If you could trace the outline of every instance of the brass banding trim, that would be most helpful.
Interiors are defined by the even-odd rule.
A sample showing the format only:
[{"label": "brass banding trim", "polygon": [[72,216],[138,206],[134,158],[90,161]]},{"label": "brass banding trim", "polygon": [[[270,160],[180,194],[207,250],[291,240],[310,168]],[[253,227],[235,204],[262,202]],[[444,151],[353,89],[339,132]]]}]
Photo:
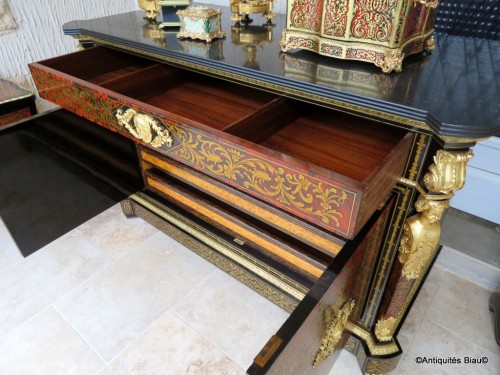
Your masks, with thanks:
[{"label": "brass banding trim", "polygon": [[260,79],[245,77],[235,73],[224,72],[218,69],[205,66],[201,64],[194,63],[152,52],[147,52],[139,48],[132,47],[112,42],[91,36],[79,35],[71,35],[76,39],[91,40],[101,45],[105,45],[133,52],[143,56],[148,56],[157,60],[163,61],[188,68],[189,69],[207,74],[224,78],[231,81],[237,81],[242,82],[278,93],[285,93],[305,100],[323,104],[327,106],[334,106],[339,109],[343,109],[350,113],[362,114],[379,118],[393,122],[396,124],[402,124],[431,131],[433,130],[423,121],[416,120],[394,114],[387,113],[382,111],[339,100],[305,92],[303,90],[295,89],[264,81]]},{"label": "brass banding trim", "polygon": [[245,254],[232,247],[223,244],[213,235],[208,232],[203,231],[195,225],[180,217],[175,216],[169,212],[161,209],[152,203],[139,192],[130,196],[129,198],[164,219],[223,255],[247,269],[291,296],[300,301],[303,299],[308,291],[305,287],[297,283],[280,273],[275,272],[267,265],[253,258],[249,259]]},{"label": "brass banding trim", "polygon": [[223,216],[218,214],[204,206],[184,195],[182,195],[165,185],[158,182],[150,177],[147,178],[147,183],[154,188],[171,197],[177,201],[194,209],[202,215],[213,218],[222,225],[238,233],[243,237],[265,248],[269,251],[288,262],[297,266],[308,274],[318,279],[322,275],[323,270],[300,258],[286,251],[275,244],[259,236],[247,229],[242,227]]},{"label": "brass banding trim", "polygon": [[69,34],[74,38],[78,40],[88,40],[102,45],[129,51],[143,56],[147,56],[151,58],[184,67],[188,69],[235,82],[241,82],[269,91],[276,93],[285,93],[297,98],[331,108],[333,106],[338,110],[353,114],[354,113],[358,116],[371,119],[375,118],[379,121],[394,126],[403,125],[431,132],[436,137],[447,143],[474,143],[489,137],[470,137],[466,138],[446,136],[442,136],[436,133],[425,121],[417,120],[395,114],[388,113],[380,110],[374,109],[332,98],[326,98],[320,95],[308,93],[298,89],[289,88],[278,84],[270,83],[260,79],[245,77],[238,74],[221,71],[221,70],[163,55],[159,53],[147,52],[139,48],[132,47],[91,36],[87,36],[82,34]]},{"label": "brass banding trim", "polygon": [[349,331],[361,339],[365,342],[369,350],[369,355],[374,356],[383,356],[392,354],[400,352],[400,349],[394,340],[392,340],[386,343],[377,343],[373,337],[371,333],[362,328],[357,325],[350,322],[347,322],[345,329]]},{"label": "brass banding trim", "polygon": [[194,185],[224,201],[226,201],[238,208],[253,215],[266,222],[272,223],[289,231],[324,250],[333,256],[337,255],[342,246],[303,227],[275,214],[239,197],[228,190],[223,189],[211,183],[185,171],[148,153],[142,151],[141,154],[142,159],[151,163],[161,168],[165,171],[181,179]]}]

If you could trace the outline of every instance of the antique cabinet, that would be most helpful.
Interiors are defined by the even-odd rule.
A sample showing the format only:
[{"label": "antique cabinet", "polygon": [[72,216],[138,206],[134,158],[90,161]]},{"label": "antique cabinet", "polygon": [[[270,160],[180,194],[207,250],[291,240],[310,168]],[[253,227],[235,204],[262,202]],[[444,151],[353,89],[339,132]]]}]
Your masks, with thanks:
[{"label": "antique cabinet", "polygon": [[0,78],[0,126],[3,126],[30,116],[36,114],[35,95],[33,91],[25,89],[10,81]]},{"label": "antique cabinet", "polygon": [[[292,315],[256,357],[249,374],[327,374],[341,347],[355,353],[363,373],[382,374],[393,370],[401,353],[396,335],[439,249],[440,219],[454,191],[463,187],[465,166],[472,155],[468,148],[478,140],[499,132],[500,124],[495,102],[500,86],[492,74],[499,49],[489,42],[479,45],[461,37],[437,36],[434,54],[407,61],[402,74],[388,76],[371,65],[325,58],[305,51],[280,56],[279,45],[286,18],[277,15],[275,27],[262,29],[269,36],[252,57],[259,63],[248,64],[248,56],[239,38],[228,38],[204,47],[204,54],[192,53],[173,35],[166,35],[162,46],[142,33],[142,11],[95,20],[70,22],[63,31],[81,41],[94,43],[96,47],[29,65],[41,96],[136,142],[145,188],[121,203],[125,214],[141,216],[239,280],[288,311]],[[229,8],[222,8],[222,29],[229,33],[232,25]]]},{"label": "antique cabinet", "polygon": [[439,1],[433,0],[287,0],[287,25],[282,37],[281,48],[284,52],[297,48],[309,50],[324,55],[336,58],[370,62],[380,67],[384,72],[401,71],[403,57],[426,50],[431,51],[434,47],[433,26]]}]

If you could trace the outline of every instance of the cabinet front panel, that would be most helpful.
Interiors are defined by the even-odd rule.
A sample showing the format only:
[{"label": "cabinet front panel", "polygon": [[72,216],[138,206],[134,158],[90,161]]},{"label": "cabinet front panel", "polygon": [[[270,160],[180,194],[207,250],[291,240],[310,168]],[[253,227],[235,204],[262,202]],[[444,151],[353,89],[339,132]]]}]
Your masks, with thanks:
[{"label": "cabinet front panel", "polygon": [[[363,310],[374,271],[374,266],[379,255],[384,231],[392,205],[391,200],[382,212],[377,213],[355,239],[347,243],[337,257],[311,289],[277,333],[270,340],[255,359],[253,364],[247,372],[252,375],[273,374],[328,374],[332,367],[340,350],[348,338],[349,322],[357,322]],[[333,340],[337,345],[330,345]],[[339,320],[334,319],[341,316]]]}]

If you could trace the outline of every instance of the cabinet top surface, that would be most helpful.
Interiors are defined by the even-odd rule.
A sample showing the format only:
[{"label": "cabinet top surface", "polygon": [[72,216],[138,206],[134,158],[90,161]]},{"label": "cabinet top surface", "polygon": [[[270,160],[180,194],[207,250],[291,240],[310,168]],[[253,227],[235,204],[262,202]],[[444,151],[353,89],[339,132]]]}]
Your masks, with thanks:
[{"label": "cabinet top surface", "polygon": [[224,78],[262,87],[333,107],[388,121],[420,124],[442,137],[448,137],[459,140],[477,139],[500,134],[500,41],[466,38],[436,33],[435,50],[429,55],[420,54],[405,58],[402,73],[385,74],[372,64],[324,57],[307,51],[280,53],[279,45],[282,31],[286,24],[286,17],[278,14],[273,20],[274,27],[265,25],[265,19],[259,14],[252,15],[253,23],[246,27],[236,28],[230,19],[231,13],[228,7],[212,7],[222,9],[222,28],[227,37],[208,43],[202,41],[176,38],[176,31],[166,32],[159,31],[156,26],[143,20],[144,12],[138,11],[96,19],[70,22],[63,26],[65,34],[90,39],[98,43],[126,50]]},{"label": "cabinet top surface", "polygon": [[0,105],[29,97],[34,96],[33,91],[25,89],[10,81],[0,78]]}]

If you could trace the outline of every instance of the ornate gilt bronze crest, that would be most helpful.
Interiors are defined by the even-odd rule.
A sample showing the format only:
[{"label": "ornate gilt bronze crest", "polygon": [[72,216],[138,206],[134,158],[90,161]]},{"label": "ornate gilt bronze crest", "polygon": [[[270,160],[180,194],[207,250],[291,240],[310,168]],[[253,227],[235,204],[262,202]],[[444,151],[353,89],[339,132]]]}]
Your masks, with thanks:
[{"label": "ornate gilt bronze crest", "polygon": [[172,147],[174,143],[174,139],[170,131],[159,119],[144,113],[139,112],[129,107],[124,106],[115,111],[115,116],[121,126],[131,135],[135,138],[144,142],[156,148],[166,145],[168,147]]}]

